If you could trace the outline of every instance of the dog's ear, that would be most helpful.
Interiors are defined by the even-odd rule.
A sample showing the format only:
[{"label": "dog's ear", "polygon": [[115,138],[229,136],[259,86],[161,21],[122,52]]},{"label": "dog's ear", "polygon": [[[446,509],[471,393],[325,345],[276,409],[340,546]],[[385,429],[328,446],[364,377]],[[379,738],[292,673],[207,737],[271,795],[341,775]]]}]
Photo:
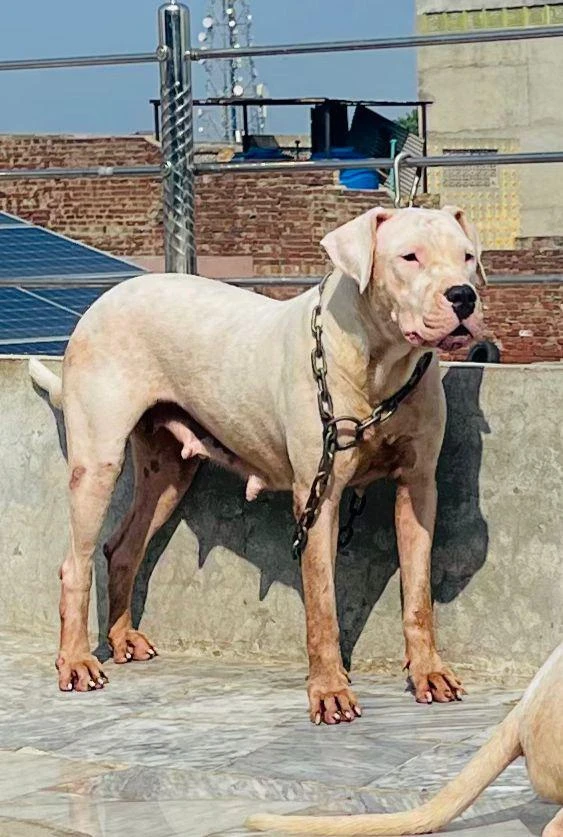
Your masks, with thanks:
[{"label": "dog's ear", "polygon": [[326,235],[321,241],[321,245],[326,251],[334,266],[353,278],[358,284],[360,293],[364,292],[371,278],[376,241],[376,233],[380,224],[387,220],[394,214],[394,210],[377,207],[361,215]]},{"label": "dog's ear", "polygon": [[487,284],[487,277],[481,260],[482,248],[478,231],[475,225],[469,221],[464,210],[455,206],[444,206],[443,211],[447,212],[453,216],[462,228],[464,232],[474,245],[476,251],[477,273],[478,280],[477,287],[485,287]]}]

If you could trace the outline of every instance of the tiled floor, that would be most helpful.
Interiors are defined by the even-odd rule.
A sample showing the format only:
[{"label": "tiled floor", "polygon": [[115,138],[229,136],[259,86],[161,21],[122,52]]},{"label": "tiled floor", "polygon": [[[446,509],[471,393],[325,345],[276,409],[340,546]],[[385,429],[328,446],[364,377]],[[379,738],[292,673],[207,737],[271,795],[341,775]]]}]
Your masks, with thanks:
[{"label": "tiled floor", "polygon": [[[414,805],[456,773],[511,706],[520,692],[474,685],[463,704],[417,707],[399,679],[359,676],[354,683],[362,698],[364,717],[349,727],[315,728],[306,719],[304,670],[235,666],[165,655],[150,663],[106,668],[112,682],[102,693],[62,695],[56,691],[51,648],[35,652],[28,640],[3,636],[0,645],[0,837],[55,837],[73,835],[97,837],[194,837],[247,834],[242,823],[251,812],[335,812],[393,811]],[[463,837],[525,837],[539,833],[556,809],[536,800],[521,760],[510,768],[447,833],[462,831]]]}]

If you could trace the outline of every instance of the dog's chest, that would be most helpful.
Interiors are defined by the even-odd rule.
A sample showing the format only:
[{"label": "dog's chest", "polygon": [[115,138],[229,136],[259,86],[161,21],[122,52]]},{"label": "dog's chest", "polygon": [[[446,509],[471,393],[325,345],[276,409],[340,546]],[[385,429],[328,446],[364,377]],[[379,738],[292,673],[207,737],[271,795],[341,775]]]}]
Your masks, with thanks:
[{"label": "dog's chest", "polygon": [[359,449],[359,463],[352,484],[357,485],[367,484],[375,480],[387,477],[398,478],[404,470],[409,470],[414,467],[416,460],[416,453],[410,436],[379,432],[371,438],[362,443]]}]

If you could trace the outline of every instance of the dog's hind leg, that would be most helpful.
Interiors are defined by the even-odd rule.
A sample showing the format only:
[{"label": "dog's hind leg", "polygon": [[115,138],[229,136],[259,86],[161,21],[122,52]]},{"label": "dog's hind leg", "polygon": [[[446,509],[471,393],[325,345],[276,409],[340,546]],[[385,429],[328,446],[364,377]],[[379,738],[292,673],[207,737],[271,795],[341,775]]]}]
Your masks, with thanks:
[{"label": "dog's hind leg", "polygon": [[64,691],[86,691],[104,686],[105,677],[98,661],[90,652],[88,632],[88,614],[93,555],[114,487],[123,465],[126,440],[130,428],[114,423],[111,428],[106,427],[86,411],[80,399],[72,398],[66,417],[70,477],[69,488],[71,542],[69,551],[60,569],[61,587],[60,609],[61,627],[60,649],[56,664],[59,675],[59,688]]},{"label": "dog's hind leg", "polygon": [[162,429],[152,436],[136,428],[131,437],[135,477],[134,496],[131,507],[119,528],[103,548],[108,562],[109,584],[109,639],[115,663],[124,663],[130,660],[149,660],[156,654],[154,647],[144,634],[133,628],[131,613],[132,590],[137,572],[151,538],[169,518],[186,492],[198,468],[199,459],[184,460],[179,457],[177,443],[170,434]]},{"label": "dog's hind leg", "polygon": [[556,815],[548,824],[542,833],[542,837],[563,837],[563,809],[561,809]]}]

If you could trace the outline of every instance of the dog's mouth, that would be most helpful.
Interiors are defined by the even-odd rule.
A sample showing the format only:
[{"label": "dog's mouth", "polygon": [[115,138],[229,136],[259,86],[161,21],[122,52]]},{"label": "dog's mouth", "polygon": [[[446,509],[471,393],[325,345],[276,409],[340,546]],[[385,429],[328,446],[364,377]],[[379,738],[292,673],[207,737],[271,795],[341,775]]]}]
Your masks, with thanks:
[{"label": "dog's mouth", "polygon": [[463,347],[469,344],[474,338],[474,336],[470,330],[461,322],[454,330],[436,344],[438,348],[443,349],[450,350]]},{"label": "dog's mouth", "polygon": [[406,339],[413,345],[420,346],[429,346],[444,349],[449,349],[463,347],[473,340],[474,336],[467,326],[460,322],[456,328],[444,337],[438,340],[427,339],[418,332],[410,332],[405,334]]},{"label": "dog's mouth", "polygon": [[453,337],[466,336],[471,336],[471,333],[466,326],[461,323],[449,336]]}]

